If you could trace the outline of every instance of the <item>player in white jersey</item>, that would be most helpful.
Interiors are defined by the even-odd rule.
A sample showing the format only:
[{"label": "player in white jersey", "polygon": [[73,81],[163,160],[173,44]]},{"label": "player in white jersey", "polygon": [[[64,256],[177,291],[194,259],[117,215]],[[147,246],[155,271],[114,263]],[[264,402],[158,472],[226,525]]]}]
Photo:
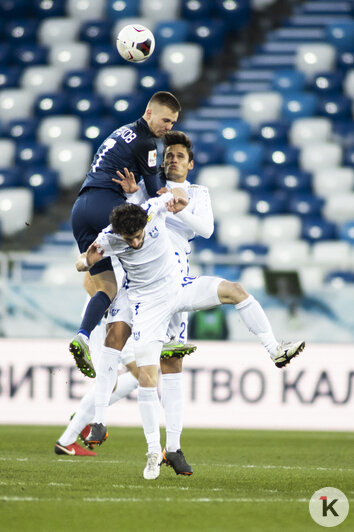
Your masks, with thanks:
[{"label": "player in white jersey", "polygon": [[[181,279],[177,264],[173,267],[174,251],[164,229],[166,212],[179,212],[187,203],[187,195],[182,189],[173,189],[157,199],[151,199],[142,206],[128,204],[116,207],[111,214],[111,226],[100,234],[97,239],[80,258],[77,262],[78,271],[84,271],[104,257],[118,257],[127,275],[129,281],[125,291],[131,307],[135,356],[138,368],[138,402],[148,449],[148,459],[143,475],[145,479],[155,479],[159,476],[162,457],[160,440],[159,419],[159,401],[157,393],[158,364],[162,346],[170,319],[175,312],[200,310],[218,306],[222,304],[234,304],[246,326],[261,340],[277,367],[283,367],[304,348],[305,342],[301,341],[290,345],[279,344],[275,338],[268,320],[261,306],[239,283],[231,282],[217,277],[203,276],[195,278],[186,276]],[[112,348],[108,362],[110,371],[105,371],[107,389],[112,391],[115,379],[109,382],[109,374],[115,374],[120,352]],[[158,290],[151,285],[156,281]],[[96,408],[96,422],[92,428],[98,425]],[[161,263],[166,267],[161,272]],[[156,272],[160,272],[162,277],[158,276]]]}]

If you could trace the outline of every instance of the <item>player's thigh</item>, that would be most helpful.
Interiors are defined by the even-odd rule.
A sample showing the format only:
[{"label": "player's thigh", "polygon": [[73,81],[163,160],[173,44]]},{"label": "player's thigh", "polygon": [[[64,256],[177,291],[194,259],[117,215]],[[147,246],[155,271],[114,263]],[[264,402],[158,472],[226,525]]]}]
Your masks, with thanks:
[{"label": "player's thigh", "polygon": [[113,270],[107,270],[90,276],[94,285],[96,292],[101,291],[105,292],[112,301],[116,295],[117,291],[117,287],[116,278]]},{"label": "player's thigh", "polygon": [[184,278],[184,282],[183,282],[175,300],[173,309],[175,312],[203,310],[216,307],[222,304],[221,303],[218,294],[218,286],[223,280],[222,278],[209,276],[202,276],[194,278]]}]

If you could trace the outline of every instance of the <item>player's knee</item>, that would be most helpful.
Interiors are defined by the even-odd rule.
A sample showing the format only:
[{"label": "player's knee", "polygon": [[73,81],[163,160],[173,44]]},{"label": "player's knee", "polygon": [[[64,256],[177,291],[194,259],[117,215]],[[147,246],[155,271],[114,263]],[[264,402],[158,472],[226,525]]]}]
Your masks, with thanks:
[{"label": "player's knee", "polygon": [[221,303],[226,304],[237,304],[246,299],[249,295],[243,287],[239,282],[234,282],[223,280],[220,284],[218,288],[218,295]]},{"label": "player's knee", "polygon": [[248,297],[249,295],[243,287],[241,283],[237,282],[232,282],[232,293],[235,300],[235,304],[236,304],[242,301]]},{"label": "player's knee", "polygon": [[121,351],[123,348],[127,340],[130,335],[130,327],[126,323],[122,322],[116,322],[107,324],[106,332],[105,345],[106,347],[110,347]]}]

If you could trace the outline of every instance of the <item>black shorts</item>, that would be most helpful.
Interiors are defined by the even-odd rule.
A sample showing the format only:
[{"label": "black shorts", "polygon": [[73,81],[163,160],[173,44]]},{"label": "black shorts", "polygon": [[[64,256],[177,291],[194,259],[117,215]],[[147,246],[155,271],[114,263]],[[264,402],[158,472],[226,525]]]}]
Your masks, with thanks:
[{"label": "black shorts", "polygon": [[[125,203],[125,199],[121,194],[117,193],[110,189],[96,188],[91,187],[85,190],[79,195],[73,207],[71,218],[73,233],[81,253],[85,252],[93,241],[94,242],[98,235],[105,227],[109,225],[109,217],[114,207],[121,204]],[[107,270],[113,270],[110,258],[105,258],[100,261],[90,269],[90,274],[94,275]]]}]

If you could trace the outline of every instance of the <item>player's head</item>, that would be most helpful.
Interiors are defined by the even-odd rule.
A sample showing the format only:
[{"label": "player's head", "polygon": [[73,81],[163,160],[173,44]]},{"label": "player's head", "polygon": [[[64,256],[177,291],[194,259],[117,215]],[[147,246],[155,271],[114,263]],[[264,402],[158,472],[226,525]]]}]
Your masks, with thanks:
[{"label": "player's head", "polygon": [[188,136],[182,132],[178,131],[170,131],[163,137],[164,147],[162,169],[163,167],[166,179],[177,182],[184,182],[188,176],[188,172],[193,169],[194,164],[193,160],[194,158],[192,148],[192,143]]},{"label": "player's head", "polygon": [[171,93],[166,91],[160,91],[153,94],[148,103],[143,117],[146,121],[152,134],[156,137],[159,138],[163,137],[167,132],[171,130],[173,126],[176,122],[181,108],[180,104],[176,97]]},{"label": "player's head", "polygon": [[145,233],[144,231],[148,218],[146,211],[138,205],[126,203],[118,206],[114,208],[110,216],[110,224],[111,222],[113,232],[119,234],[128,245],[136,250],[142,247]]}]

